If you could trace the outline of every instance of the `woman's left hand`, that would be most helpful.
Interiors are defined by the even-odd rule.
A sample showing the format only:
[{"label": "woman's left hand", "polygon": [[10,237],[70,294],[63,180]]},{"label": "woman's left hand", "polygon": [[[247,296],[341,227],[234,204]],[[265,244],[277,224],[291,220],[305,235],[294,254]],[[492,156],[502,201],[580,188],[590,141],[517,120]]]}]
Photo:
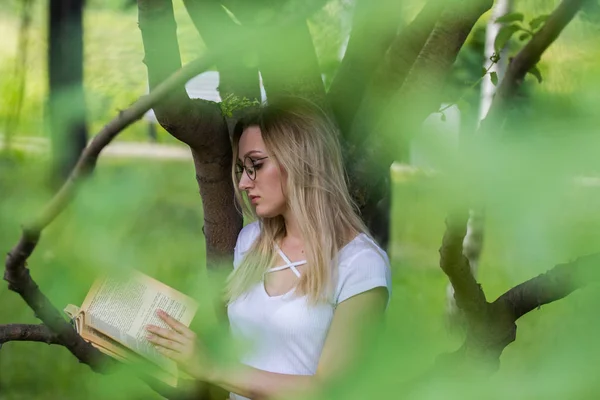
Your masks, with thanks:
[{"label": "woman's left hand", "polygon": [[193,377],[199,380],[205,380],[208,375],[208,363],[204,353],[200,350],[200,344],[197,339],[197,335],[190,329],[161,310],[156,313],[172,330],[162,328],[152,325],[146,326],[146,330],[150,332],[147,336],[147,340],[153,344],[160,353],[177,362],[178,366],[184,371]]}]

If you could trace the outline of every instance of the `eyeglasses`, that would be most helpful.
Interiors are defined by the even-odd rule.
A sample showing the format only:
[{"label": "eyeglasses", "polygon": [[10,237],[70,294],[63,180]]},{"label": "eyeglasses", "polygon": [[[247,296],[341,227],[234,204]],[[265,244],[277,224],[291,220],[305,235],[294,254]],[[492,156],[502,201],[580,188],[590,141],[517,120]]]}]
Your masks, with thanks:
[{"label": "eyeglasses", "polygon": [[256,159],[253,159],[248,156],[244,157],[244,164],[237,163],[235,172],[238,183],[241,179],[242,175],[245,170],[248,177],[253,181],[256,179],[256,173],[259,168],[263,165],[261,164],[256,164],[256,162],[269,158],[268,156]]}]

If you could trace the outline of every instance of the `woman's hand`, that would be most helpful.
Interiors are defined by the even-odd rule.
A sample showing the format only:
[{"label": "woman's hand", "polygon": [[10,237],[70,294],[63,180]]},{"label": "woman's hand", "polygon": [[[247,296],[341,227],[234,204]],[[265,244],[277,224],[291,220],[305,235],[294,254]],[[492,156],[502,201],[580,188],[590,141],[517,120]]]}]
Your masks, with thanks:
[{"label": "woman's hand", "polygon": [[172,330],[162,328],[152,325],[147,325],[146,330],[150,332],[147,336],[147,340],[155,345],[158,352],[175,361],[181,369],[193,377],[199,380],[206,380],[209,371],[208,362],[204,354],[201,350],[196,334],[190,329],[161,310],[156,313]]}]

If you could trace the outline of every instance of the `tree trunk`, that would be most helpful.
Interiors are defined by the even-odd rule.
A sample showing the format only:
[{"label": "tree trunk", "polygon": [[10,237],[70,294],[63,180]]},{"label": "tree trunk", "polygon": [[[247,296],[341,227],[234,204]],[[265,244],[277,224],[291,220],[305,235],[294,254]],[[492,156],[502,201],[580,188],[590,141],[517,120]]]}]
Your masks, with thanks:
[{"label": "tree trunk", "polygon": [[87,135],[85,105],[85,99],[83,87],[83,14],[84,0],[49,0],[49,48],[48,59],[49,81],[48,115],[53,156],[54,160],[52,170],[51,183],[53,187],[59,187],[69,174],[75,165],[87,143]]}]

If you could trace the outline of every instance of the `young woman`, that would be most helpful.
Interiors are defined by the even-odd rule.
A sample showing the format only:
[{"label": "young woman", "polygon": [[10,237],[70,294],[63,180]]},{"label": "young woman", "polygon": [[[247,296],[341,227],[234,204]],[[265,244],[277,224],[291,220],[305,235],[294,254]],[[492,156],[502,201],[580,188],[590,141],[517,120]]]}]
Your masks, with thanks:
[{"label": "young woman", "polygon": [[181,368],[200,381],[208,382],[230,391],[232,399],[267,398],[304,390],[314,390],[348,366],[360,346],[366,326],[376,323],[386,308],[392,287],[388,256],[372,239],[355,211],[348,192],[336,130],[325,114],[309,102],[291,99],[263,107],[256,113],[240,121],[234,130],[233,149],[236,156],[233,172],[238,200],[243,205],[242,192],[251,206],[244,209],[257,219],[243,228],[239,235],[234,255],[234,270],[229,278],[226,294],[232,336],[249,344],[249,349],[238,366],[222,368],[209,362],[200,350],[193,332],[162,312],[161,317],[173,330],[149,326],[150,340],[162,353],[178,362]]}]

